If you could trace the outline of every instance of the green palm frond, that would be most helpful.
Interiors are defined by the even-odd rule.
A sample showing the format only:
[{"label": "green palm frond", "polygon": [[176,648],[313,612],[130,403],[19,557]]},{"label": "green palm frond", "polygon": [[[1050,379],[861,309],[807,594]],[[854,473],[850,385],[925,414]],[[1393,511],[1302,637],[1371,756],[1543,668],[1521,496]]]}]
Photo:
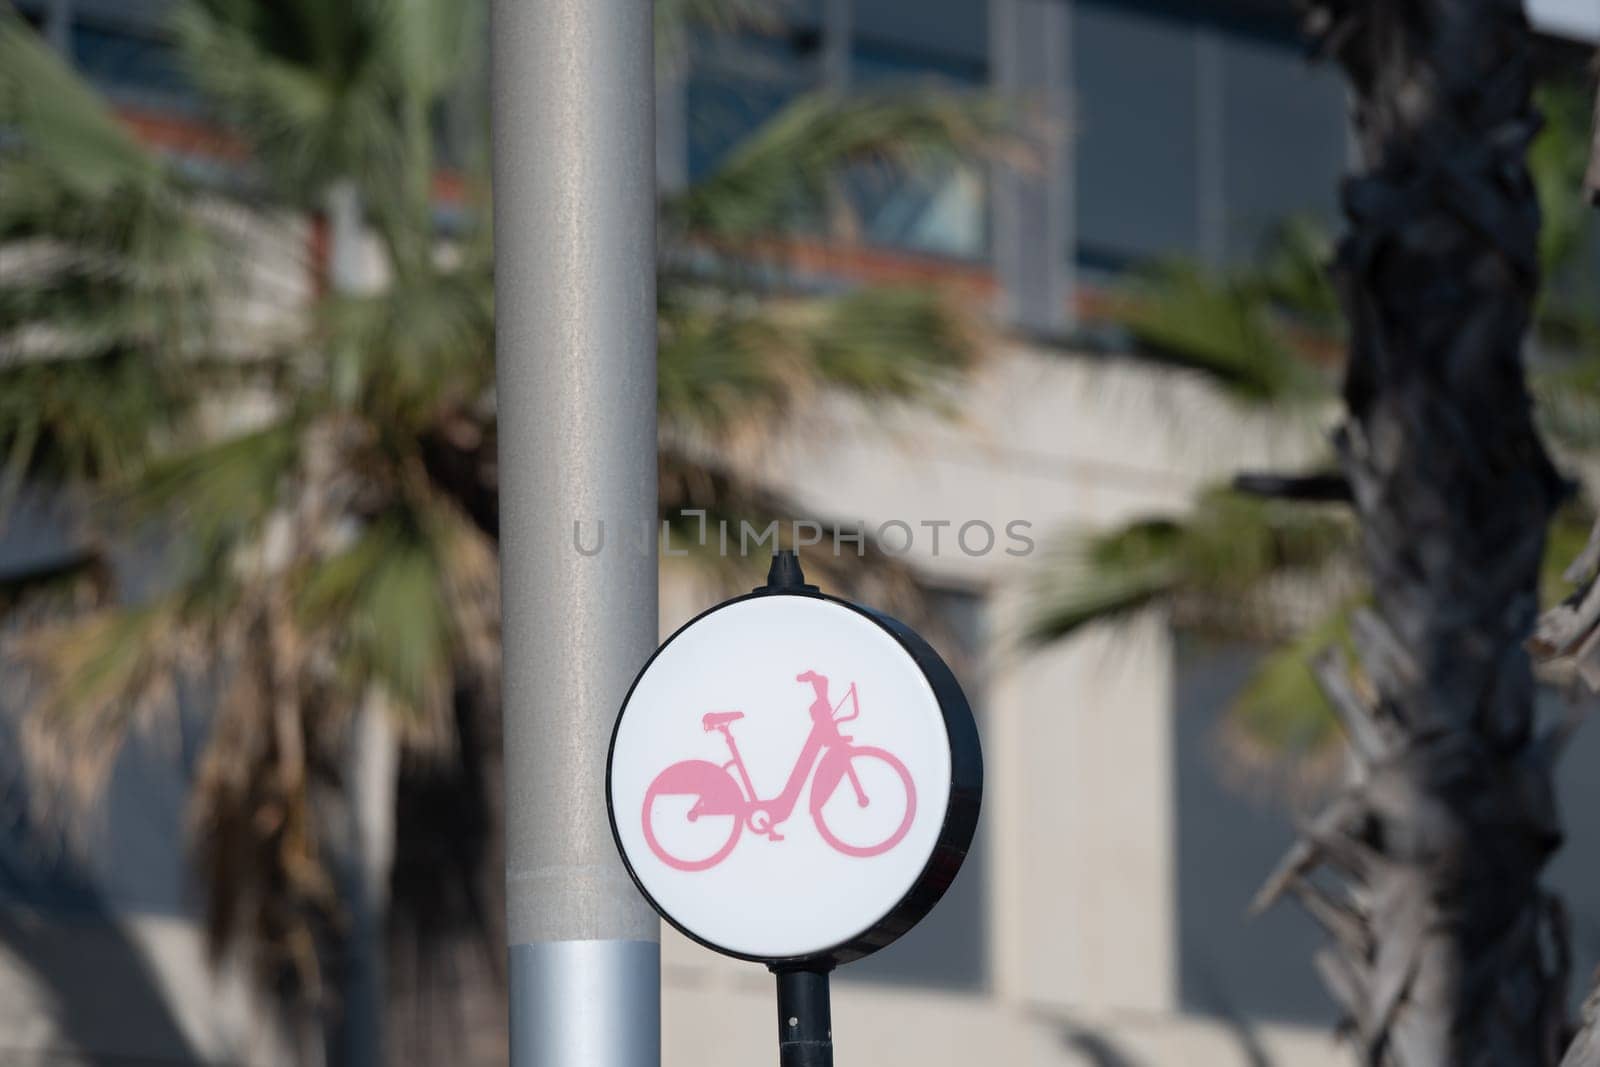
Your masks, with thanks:
[{"label": "green palm frond", "polygon": [[1543,280],[1536,309],[1535,328],[1541,338],[1557,349],[1593,352],[1600,348],[1600,314],[1595,311],[1593,295],[1600,278],[1596,255],[1600,250],[1600,222],[1583,194],[1584,175],[1589,162],[1593,109],[1593,89],[1579,80],[1556,79],[1539,85],[1535,100],[1545,121],[1529,149],[1528,165],[1538,198],[1541,217],[1539,254]]},{"label": "green palm frond", "polygon": [[[453,697],[470,688],[488,692],[498,649],[492,335],[493,291],[483,227],[448,243],[434,226],[432,118],[475,48],[478,5],[446,0],[183,0],[175,27],[195,84],[249,149],[252,194],[274,206],[320,207],[331,182],[351,183],[390,268],[380,291],[318,293],[295,338],[250,360],[251,430],[216,439],[191,415],[195,399],[228,401],[242,378],[208,350],[207,322],[174,314],[183,302],[156,298],[201,279],[206,304],[236,276],[193,266],[194,207],[230,199],[237,189],[194,191],[137,147],[87,89],[76,98],[94,105],[77,148],[65,121],[34,122],[40,137],[69,136],[54,152],[17,154],[25,182],[0,182],[2,240],[39,239],[35,274],[0,279],[3,323],[73,323],[51,359],[0,367],[27,388],[0,391],[0,441],[70,437],[95,444],[103,526],[154,520],[173,545],[172,589],[153,603],[86,615],[29,636],[46,685],[35,723],[65,747],[103,755],[193,667],[211,670],[219,695],[193,802],[208,886],[212,944],[239,934],[295,961],[277,988],[314,993],[319,972],[312,916],[331,900],[313,807],[333,784],[313,779],[343,752],[350,709],[372,698],[392,709],[412,752],[431,752],[454,739]],[[793,510],[766,487],[673,449],[673,433],[727,435],[791,415],[827,388],[870,400],[932,400],[976,358],[975,318],[943,294],[876,289],[825,300],[675,277],[662,282],[660,399],[664,457],[683,477],[663,475],[663,508],[672,491],[717,515],[763,522]],[[986,147],[1002,125],[989,103],[878,94],[857,101],[817,97],[797,105],[668,210],[674,222],[715,242],[767,234],[825,195],[845,167],[917,165]],[[866,545],[866,558],[839,561],[834,581],[869,573],[874,601],[916,618],[916,586],[908,567]],[[127,174],[79,186],[50,180],[51,160],[88,159],[98,140],[107,159],[128,147]],[[724,29],[756,12],[748,0],[678,0],[678,14]],[[59,400],[49,395],[83,367],[84,387]],[[58,264],[62,284],[39,286],[37,272]],[[135,378],[149,367],[172,367],[170,377]]]},{"label": "green palm frond", "polygon": [[801,350],[766,317],[739,308],[701,308],[679,307],[663,308],[658,320],[658,410],[663,424],[723,431],[743,420],[759,421],[786,407],[807,382],[808,372]]},{"label": "green palm frond", "polygon": [[153,432],[177,419],[189,394],[174,374],[154,373],[141,353],[114,352],[93,360],[40,364],[0,369],[0,447],[3,451],[5,494],[13,492],[27,477],[45,477],[67,482],[119,478],[131,473],[151,450]]},{"label": "green palm frond", "polygon": [[1349,603],[1329,613],[1288,640],[1275,645],[1256,666],[1227,709],[1228,732],[1237,748],[1261,755],[1269,762],[1322,755],[1343,739],[1338,718],[1313,669],[1313,660],[1331,647],[1342,646],[1351,654],[1350,619],[1357,605]]},{"label": "green palm frond", "polygon": [[[19,16],[8,10],[0,10],[0,121],[8,140],[15,139],[4,151],[9,165],[25,164],[31,172],[53,176],[63,196],[91,201],[110,195],[120,187],[145,185],[163,180],[160,166],[133,140],[104,103]],[[0,206],[21,208],[19,190],[0,183]],[[0,223],[32,219],[34,213],[20,210],[0,212]]]},{"label": "green palm frond", "polygon": [[449,635],[438,555],[424,530],[396,515],[388,516],[364,530],[350,547],[314,565],[301,590],[298,607],[309,629],[333,635],[343,680],[349,691],[359,693],[368,680],[381,685],[404,715],[418,722],[437,714],[448,694],[439,690],[450,662]]},{"label": "green palm frond", "polygon": [[178,363],[205,342],[211,314],[210,296],[224,264],[224,241],[196,216],[191,194],[167,167],[137,144],[106,105],[16,16],[0,11],[0,127],[7,132],[0,146],[0,440],[9,484],[43,469],[68,479],[122,473],[146,454],[157,430],[169,427],[191,392]]},{"label": "green palm frond", "polygon": [[214,288],[229,243],[197,215],[194,200],[181,181],[146,157],[143,166],[125,167],[120,153],[107,160],[93,182],[70,176],[47,155],[33,153],[26,135],[14,145],[0,146],[0,297],[0,354],[6,362],[87,357],[120,345],[143,347],[171,359],[208,322],[205,298]]},{"label": "green palm frond", "polygon": [[1328,338],[1342,339],[1344,328],[1342,305],[1329,273],[1334,254],[1334,242],[1325,227],[1315,220],[1302,216],[1291,216],[1274,227],[1259,262],[1246,272],[1243,284],[1260,292],[1272,310],[1285,314],[1292,321]]},{"label": "green palm frond", "polygon": [[348,3],[187,0],[175,12],[173,24],[191,77],[245,139],[273,178],[276,191],[301,205],[317,203],[335,183],[351,182],[384,240],[396,271],[418,269],[430,260],[435,115],[481,52],[483,5],[475,0],[358,0]]},{"label": "green palm frond", "polygon": [[230,123],[245,133],[282,188],[308,198],[320,196],[330,181],[354,176],[376,186],[386,164],[392,181],[402,153],[391,96],[392,63],[398,50],[390,8],[400,12],[405,7],[361,0],[349,3],[260,3],[249,0],[191,0],[175,9],[173,26],[193,80]]},{"label": "green palm frond", "polygon": [[1107,535],[1068,535],[1051,547],[1041,565],[1025,633],[1031,641],[1042,642],[1065,637],[1092,623],[1118,621],[1171,598],[1185,586],[1186,573],[1182,563],[1180,545],[1189,532],[1178,520],[1155,518],[1132,522]]},{"label": "green palm frond", "polygon": [[773,299],[757,302],[683,299],[662,303],[658,364],[658,406],[664,428],[725,435],[772,422],[791,410],[797,402],[825,387],[872,399],[929,399],[941,384],[970,368],[977,357],[976,318],[953,297],[928,290],[873,287],[833,299]]},{"label": "green palm frond", "polygon": [[1591,457],[1600,452],[1600,353],[1580,355],[1570,359],[1548,361],[1530,366],[1528,376],[1536,418],[1542,431],[1556,448],[1568,454]]},{"label": "green palm frond", "polygon": [[342,409],[356,411],[390,435],[415,434],[424,430],[440,411],[472,402],[491,386],[493,377],[493,287],[486,264],[471,264],[452,271],[421,269],[396,278],[391,286],[371,295],[331,295],[320,311],[321,342],[326,353],[328,382],[333,403]]},{"label": "green palm frond", "polygon": [[1540,237],[1540,263],[1546,274],[1555,274],[1570,266],[1593,231],[1592,210],[1582,195],[1583,176],[1589,160],[1593,104],[1592,89],[1580,80],[1543,82],[1536,90],[1535,101],[1544,121],[1528,152],[1528,167],[1536,189],[1541,214]]},{"label": "green palm frond", "polygon": [[437,101],[446,95],[470,68],[482,59],[481,41],[486,31],[487,5],[480,0],[387,0],[378,4],[382,26],[388,28],[396,56],[392,78],[400,83],[398,89],[391,83],[391,90],[412,95],[424,101]]},{"label": "green palm frond", "polygon": [[437,738],[449,728],[443,723],[451,697],[450,682],[461,664],[493,658],[484,646],[493,641],[495,572],[491,547],[478,531],[441,502],[426,501],[418,508],[394,508],[366,527],[348,547],[310,565],[299,585],[296,603],[307,631],[323,635],[338,665],[344,689],[354,698],[378,686],[413,734],[420,738]]},{"label": "green palm frond", "polygon": [[1006,145],[1013,129],[1004,109],[992,98],[955,93],[889,91],[845,95],[817,92],[794,101],[731,154],[710,176],[662,206],[663,218],[677,230],[704,239],[737,241],[781,231],[800,215],[820,207],[845,167],[852,164],[899,167],[980,157]]},{"label": "green palm frond", "polygon": [[1251,497],[1224,489],[1202,494],[1191,514],[1181,518],[1160,517],[1135,521],[1107,533],[1068,536],[1050,551],[1031,606],[1027,635],[1034,642],[1065,637],[1088,624],[1120,618],[1159,603],[1177,608],[1184,621],[1204,623],[1220,631],[1254,635],[1283,630],[1282,610],[1267,585],[1275,579],[1303,579],[1312,585],[1352,549],[1353,529],[1348,517],[1335,510]]},{"label": "green palm frond", "polygon": [[1572,575],[1570,570],[1583,554],[1589,542],[1595,522],[1594,514],[1588,502],[1572,503],[1558,510],[1547,530],[1545,551],[1540,570],[1540,602],[1543,609],[1549,610],[1572,596],[1573,586],[1589,576],[1584,574]]},{"label": "green palm frond", "polygon": [[1114,316],[1128,331],[1141,354],[1156,361],[1200,371],[1234,397],[1251,404],[1316,402],[1330,395],[1330,381],[1303,358],[1277,323],[1260,284],[1252,279],[1217,278],[1193,264],[1178,262],[1161,265],[1145,272],[1118,303]]},{"label": "green palm frond", "polygon": [[794,325],[812,348],[820,380],[832,387],[872,398],[927,398],[931,389],[971,369],[981,350],[975,335],[975,318],[962,310],[958,297],[922,288],[873,288],[858,290],[814,309],[809,321]]},{"label": "green palm frond", "polygon": [[224,581],[234,568],[233,554],[258,540],[268,519],[284,505],[288,483],[304,455],[303,422],[290,415],[260,428],[169,453],[150,463],[124,491],[113,495],[112,507],[129,507],[129,514],[142,520],[170,522],[176,525],[175,543],[193,554],[183,561],[190,586],[188,593],[205,600],[213,597],[217,581]]}]

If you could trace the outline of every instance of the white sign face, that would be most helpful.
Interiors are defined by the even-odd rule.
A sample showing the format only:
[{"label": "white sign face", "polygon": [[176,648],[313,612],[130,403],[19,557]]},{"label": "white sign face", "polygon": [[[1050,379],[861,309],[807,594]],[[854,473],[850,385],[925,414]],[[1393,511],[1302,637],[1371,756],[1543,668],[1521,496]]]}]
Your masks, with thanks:
[{"label": "white sign face", "polygon": [[642,673],[621,713],[611,754],[610,797],[617,837],[634,875],[659,909],[696,937],[729,952],[762,960],[818,955],[848,942],[888,916],[918,879],[937,844],[950,800],[951,742],[935,692],[911,655],[885,630],[851,608],[817,597],[775,594],[735,601],[702,617],[667,643]]}]

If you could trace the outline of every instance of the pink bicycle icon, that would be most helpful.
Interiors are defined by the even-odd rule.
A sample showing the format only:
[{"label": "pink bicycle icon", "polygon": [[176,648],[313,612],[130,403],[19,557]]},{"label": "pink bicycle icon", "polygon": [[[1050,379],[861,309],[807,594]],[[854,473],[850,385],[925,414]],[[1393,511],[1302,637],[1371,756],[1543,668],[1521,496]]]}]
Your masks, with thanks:
[{"label": "pink bicycle icon", "polygon": [[[811,780],[810,813],[821,838],[837,851],[852,857],[873,857],[889,851],[906,836],[915,815],[916,793],[909,770],[895,755],[881,748],[855,745],[837,727],[860,716],[859,698],[854,682],[836,705],[830,702],[827,677],[807,670],[795,680],[812,685],[816,697],[809,708],[813,726],[779,797],[760,800],[730,730],[744,713],[737,711],[707,713],[702,720],[704,730],[721,732],[732,758],[721,766],[705,760],[686,760],[667,767],[650,783],[643,801],[643,833],[651,849],[662,862],[679,871],[701,871],[717,866],[732,852],[745,826],[775,842],[784,839],[777,829],[792,813],[809,776]],[[696,838],[696,855],[686,856],[669,851],[659,840],[656,829],[682,829],[681,820],[693,825],[709,819]],[[836,720],[835,716],[847,699],[853,702],[853,714]],[[857,813],[870,813],[863,827],[853,824],[851,800]],[[839,788],[847,780],[849,793]]]}]

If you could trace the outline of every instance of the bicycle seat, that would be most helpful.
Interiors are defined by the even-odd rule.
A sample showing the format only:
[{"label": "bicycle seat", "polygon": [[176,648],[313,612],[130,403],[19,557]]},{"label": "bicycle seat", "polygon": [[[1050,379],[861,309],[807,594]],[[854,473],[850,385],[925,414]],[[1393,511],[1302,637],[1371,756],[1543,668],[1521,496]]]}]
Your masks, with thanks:
[{"label": "bicycle seat", "polygon": [[707,732],[727,725],[744,717],[743,713],[738,711],[716,712],[706,714],[703,718],[703,727]]}]

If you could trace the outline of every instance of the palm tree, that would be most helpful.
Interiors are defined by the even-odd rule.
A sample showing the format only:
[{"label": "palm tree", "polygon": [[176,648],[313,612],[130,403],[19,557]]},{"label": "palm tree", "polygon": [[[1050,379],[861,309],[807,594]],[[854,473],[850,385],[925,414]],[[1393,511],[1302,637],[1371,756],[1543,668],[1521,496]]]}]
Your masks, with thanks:
[{"label": "palm tree", "polygon": [[[1338,273],[1353,334],[1344,392],[1349,418],[1335,441],[1350,485],[1374,604],[1356,635],[1364,686],[1331,673],[1361,771],[1319,819],[1266,889],[1266,900],[1287,888],[1307,901],[1337,939],[1321,968],[1370,1057],[1396,1063],[1554,1063],[1562,1048],[1566,975],[1547,945],[1563,937],[1556,904],[1539,886],[1539,873],[1561,839],[1551,787],[1554,747],[1534,730],[1532,669],[1522,648],[1535,619],[1547,524],[1566,493],[1534,429],[1521,355],[1539,279],[1539,209],[1523,160],[1538,123],[1531,106],[1531,44],[1520,5],[1489,0],[1431,6],[1354,4],[1319,7],[1322,38],[1350,75],[1368,170],[1347,195],[1351,231],[1341,247]],[[1308,878],[1317,866],[1333,866],[1349,893],[1333,897]]]},{"label": "palm tree", "polygon": [[[1036,631],[1044,637],[1160,599],[1184,618],[1281,642],[1239,702],[1242,727],[1267,745],[1320,746],[1341,723],[1352,767],[1347,780],[1264,887],[1257,906],[1293,894],[1334,940],[1316,961],[1368,1063],[1556,1063],[1565,1040],[1563,931],[1558,904],[1539,885],[1540,872],[1560,840],[1550,780],[1560,738],[1535,729],[1532,670],[1522,646],[1534,625],[1549,521],[1567,493],[1536,432],[1521,353],[1539,289],[1540,261],[1570,247],[1559,225],[1540,235],[1540,204],[1554,185],[1530,181],[1525,157],[1535,133],[1529,35],[1518,3],[1489,0],[1383,4],[1346,0],[1313,4],[1310,25],[1324,52],[1341,62],[1352,84],[1366,170],[1345,191],[1349,227],[1333,272],[1349,325],[1344,424],[1334,437],[1338,474],[1242,479],[1234,489],[1207,496],[1186,522],[1147,522],[1077,543],[1042,597]],[[1274,324],[1259,302],[1245,304],[1224,362],[1171,327],[1134,322],[1136,336],[1170,343],[1243,397],[1286,396],[1284,374],[1259,374],[1260,326]],[[1541,389],[1547,426],[1581,424],[1593,401]],[[1548,136],[1537,153],[1559,173],[1567,201],[1576,193],[1571,153]],[[1569,347],[1586,339],[1548,301],[1541,331]],[[1546,382],[1588,373],[1583,363],[1546,370]],[[1322,500],[1313,512],[1283,496]]]},{"label": "palm tree", "polygon": [[[196,85],[251,153],[244,194],[195,187],[131,140],[108,110],[11,15],[0,15],[0,123],[17,134],[3,146],[6,171],[33,175],[34,200],[4,194],[7,241],[46,233],[46,250],[99,270],[108,244],[127,286],[87,296],[64,280],[9,285],[0,338],[70,347],[41,322],[88,323],[92,299],[118,298],[112,330],[78,340],[43,373],[27,362],[0,366],[0,447],[31,457],[29,409],[74,417],[50,442],[101,449],[75,483],[102,506],[85,523],[105,543],[134,516],[172,533],[171,580],[149,601],[62,611],[29,628],[16,645],[38,672],[42,693],[31,718],[36,748],[93,787],[135,720],[168,707],[176,680],[205,670],[216,699],[191,806],[213,949],[248,945],[265,985],[301,1009],[304,1055],[315,1060],[331,983],[345,987],[345,1027],[330,1049],[343,1063],[375,1058],[384,985],[419,983],[417,1002],[461,1001],[450,969],[475,956],[480,981],[499,982],[498,723],[491,257],[481,194],[448,232],[434,216],[435,117],[474,60],[478,8],[451,0],[341,4],[190,0],[173,24]],[[979,149],[999,128],[989,108],[963,101],[881,95],[798,101],[700,183],[664,205],[660,372],[664,507],[689,503],[762,521],[785,503],[712,458],[827,388],[885,399],[927,397],[974,358],[969,321],[938,294],[869,289],[832,299],[790,294],[732,254],[826,194],[841,166],[864,159],[891,165]],[[331,200],[375,236],[388,279],[375,289],[333,283],[309,307],[284,313],[290,328],[236,351],[226,332],[164,321],[188,301],[149,307],[151,285],[174,287],[211,314],[253,294],[153,242],[193,241],[207,264],[229,249],[215,203],[314,211]],[[127,366],[126,381],[110,380],[86,360],[105,350]],[[437,1060],[437,1048],[397,1042],[393,1059]],[[207,416],[218,407],[250,415],[219,432]],[[387,927],[397,971],[386,982],[380,946]],[[30,460],[16,469],[37,482],[54,476]],[[131,267],[162,268],[150,282]]]}]

